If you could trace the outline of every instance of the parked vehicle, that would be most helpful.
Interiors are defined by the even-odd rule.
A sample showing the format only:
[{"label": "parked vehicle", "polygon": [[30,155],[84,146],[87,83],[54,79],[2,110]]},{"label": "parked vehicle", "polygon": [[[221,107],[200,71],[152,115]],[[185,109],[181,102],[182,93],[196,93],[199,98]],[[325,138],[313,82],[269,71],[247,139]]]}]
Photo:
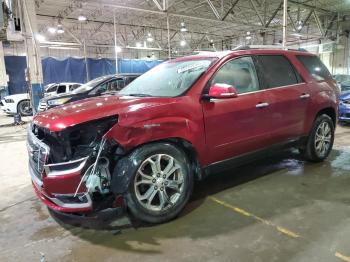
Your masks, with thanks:
[{"label": "parked vehicle", "polygon": [[32,115],[33,111],[32,112],[32,107],[30,101],[29,94],[25,93],[21,94],[18,94],[6,96],[2,99],[2,109],[5,113],[10,114],[17,114],[17,113],[23,116],[27,116]]},{"label": "parked vehicle", "polygon": [[136,219],[152,223],[165,222],[177,216],[189,200],[195,179],[201,179],[208,174],[218,172],[265,156],[280,149],[296,146],[308,161],[319,162],[327,158],[332,149],[338,113],[338,93],[336,84],[328,70],[317,57],[307,52],[299,51],[248,48],[234,51],[206,53],[171,60],[157,66],[135,80],[117,94],[91,98],[36,114],[28,134],[30,172],[36,194],[49,208],[60,212],[85,213],[96,211],[106,207],[120,207],[123,203]]},{"label": "parked vehicle", "polygon": [[81,83],[61,83],[57,84],[55,83],[53,84],[49,84],[44,87],[44,97],[51,96],[55,95],[60,94],[68,93],[76,89],[82,85]]},{"label": "parked vehicle", "polygon": [[344,122],[350,122],[350,91],[346,91],[348,92],[343,92],[340,97],[339,108],[339,121]]},{"label": "parked vehicle", "polygon": [[341,92],[346,92],[350,91],[350,81],[345,81],[340,84],[340,88]]},{"label": "parked vehicle", "polygon": [[45,97],[41,100],[38,107],[38,111],[44,111],[48,109],[56,106],[65,104],[71,102],[80,100],[91,97],[98,96],[106,93],[111,92],[119,91],[132,81],[137,78],[140,74],[120,74],[116,75],[109,75],[100,77],[90,81],[87,83],[73,90],[69,93],[62,94],[58,94],[53,96]]}]

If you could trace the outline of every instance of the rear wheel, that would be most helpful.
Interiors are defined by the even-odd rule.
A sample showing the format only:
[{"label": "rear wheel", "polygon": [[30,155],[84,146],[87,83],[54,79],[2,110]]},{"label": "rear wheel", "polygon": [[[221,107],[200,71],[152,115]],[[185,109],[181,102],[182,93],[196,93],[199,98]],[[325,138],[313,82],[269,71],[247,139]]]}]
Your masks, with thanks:
[{"label": "rear wheel", "polygon": [[190,198],[193,186],[193,177],[190,170],[189,162],[184,152],[180,149],[171,144],[163,143],[157,143],[144,146],[134,151],[129,158],[133,163],[139,163],[134,169],[128,192],[126,195],[127,205],[133,216],[140,220],[151,223],[159,223],[171,220],[178,215]]},{"label": "rear wheel", "polygon": [[327,115],[324,114],[317,117],[314,123],[311,133],[310,133],[304,153],[306,159],[315,162],[320,162],[326,159],[330,153],[332,149],[334,140],[334,125],[332,119]]},{"label": "rear wheel", "polygon": [[18,108],[17,112],[22,116],[28,116],[32,115],[33,111],[32,108],[30,104],[30,100],[23,100],[18,103],[17,110]]}]

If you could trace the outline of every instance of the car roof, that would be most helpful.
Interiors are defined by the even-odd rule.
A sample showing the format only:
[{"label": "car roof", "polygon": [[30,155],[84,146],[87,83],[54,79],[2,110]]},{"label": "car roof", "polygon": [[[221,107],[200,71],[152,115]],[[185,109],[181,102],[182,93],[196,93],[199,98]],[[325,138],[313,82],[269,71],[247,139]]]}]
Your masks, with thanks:
[{"label": "car roof", "polygon": [[226,56],[235,54],[238,55],[250,54],[250,55],[267,53],[268,54],[280,54],[291,53],[303,55],[309,55],[313,56],[313,54],[306,51],[307,50],[299,49],[284,49],[279,46],[253,47],[249,47],[242,46],[244,47],[237,48],[236,50],[216,51],[200,51],[199,50],[197,54],[181,57],[170,61],[185,61],[194,59],[217,58],[221,58],[226,57]]}]

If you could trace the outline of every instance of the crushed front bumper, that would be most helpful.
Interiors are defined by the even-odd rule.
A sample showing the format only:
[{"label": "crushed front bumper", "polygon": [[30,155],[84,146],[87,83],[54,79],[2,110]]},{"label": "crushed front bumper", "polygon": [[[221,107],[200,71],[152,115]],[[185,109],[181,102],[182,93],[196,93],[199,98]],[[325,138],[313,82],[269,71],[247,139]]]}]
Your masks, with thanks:
[{"label": "crushed front bumper", "polygon": [[76,213],[77,212],[88,212],[93,210],[93,202],[84,184],[79,185],[84,171],[87,164],[88,157],[83,158],[72,161],[55,164],[47,164],[48,159],[50,152],[50,148],[34,135],[30,127],[29,126],[27,134],[27,146],[29,157],[29,171],[35,192],[42,201],[50,208],[57,211],[62,212]]}]

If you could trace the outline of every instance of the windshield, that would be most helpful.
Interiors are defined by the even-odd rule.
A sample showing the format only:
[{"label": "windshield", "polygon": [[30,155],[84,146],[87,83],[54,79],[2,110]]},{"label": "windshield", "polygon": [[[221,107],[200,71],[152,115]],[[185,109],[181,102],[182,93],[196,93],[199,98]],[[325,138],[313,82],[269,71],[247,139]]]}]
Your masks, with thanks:
[{"label": "windshield", "polygon": [[90,91],[95,87],[107,79],[111,77],[109,76],[103,76],[94,79],[88,82],[87,83],[82,85],[76,89],[72,91],[73,94],[82,93]]},{"label": "windshield", "polygon": [[213,58],[206,58],[208,59],[172,62],[166,62],[155,67],[149,71],[137,78],[122,90],[119,93],[119,95],[144,96],[171,97],[180,95],[190,88],[195,81],[201,76],[214,60]]}]

